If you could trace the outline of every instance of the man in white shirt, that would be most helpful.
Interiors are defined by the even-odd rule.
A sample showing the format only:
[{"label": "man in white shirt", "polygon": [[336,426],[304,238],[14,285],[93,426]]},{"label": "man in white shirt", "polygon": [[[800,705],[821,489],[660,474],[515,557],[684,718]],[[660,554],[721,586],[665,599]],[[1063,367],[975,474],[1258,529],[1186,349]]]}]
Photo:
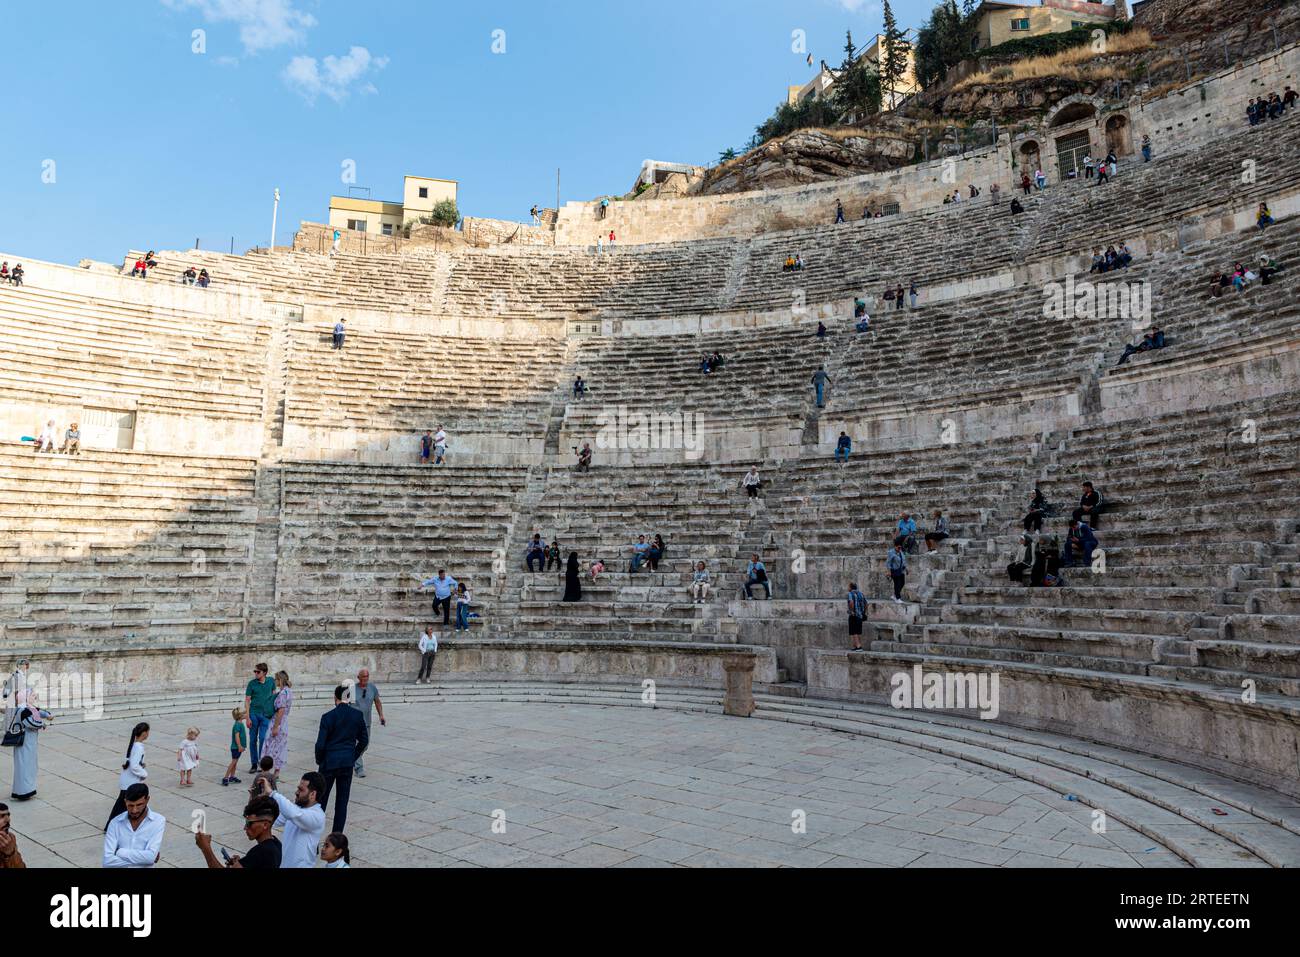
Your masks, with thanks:
[{"label": "man in white shirt", "polygon": [[421,654],[421,667],[416,683],[428,683],[438,648],[438,638],[434,631],[433,625],[429,625],[424,632],[419,635],[418,648]]},{"label": "man in white shirt", "polygon": [[299,783],[293,801],[271,788],[269,780],[261,779],[262,795],[273,799],[278,807],[280,815],[273,826],[284,828],[280,868],[311,869],[315,864],[326,821],[325,814],[319,802],[319,795],[324,792],[325,784],[323,776],[318,772],[306,772]]},{"label": "man in white shirt", "polygon": [[435,451],[434,464],[439,465],[443,464],[446,452],[447,444],[447,434],[440,425],[434,436],[434,443]]},{"label": "man in white shirt", "polygon": [[163,816],[149,809],[149,789],[144,783],[135,783],[126,790],[125,799],[126,811],[111,820],[105,833],[102,867],[109,868],[152,869],[159,861],[166,822]]}]

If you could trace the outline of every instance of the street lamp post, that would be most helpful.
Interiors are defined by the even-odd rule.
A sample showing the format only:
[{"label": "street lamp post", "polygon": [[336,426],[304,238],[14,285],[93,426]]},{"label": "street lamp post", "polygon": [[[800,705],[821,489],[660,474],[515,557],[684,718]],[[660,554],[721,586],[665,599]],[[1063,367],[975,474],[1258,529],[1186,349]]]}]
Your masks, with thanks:
[{"label": "street lamp post", "polygon": [[274,191],[274,201],[271,240],[269,251],[273,253],[276,233],[276,226],[278,214],[278,206],[280,199],[280,194],[277,187]]}]

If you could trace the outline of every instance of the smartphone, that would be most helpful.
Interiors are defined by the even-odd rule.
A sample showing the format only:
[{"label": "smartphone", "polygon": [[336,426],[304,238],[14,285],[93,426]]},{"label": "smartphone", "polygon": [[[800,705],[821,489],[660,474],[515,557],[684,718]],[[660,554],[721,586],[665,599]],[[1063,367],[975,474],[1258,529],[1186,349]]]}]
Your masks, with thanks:
[{"label": "smartphone", "polygon": [[231,858],[227,850],[223,847],[221,850],[221,854],[226,863],[229,864],[231,860]]}]

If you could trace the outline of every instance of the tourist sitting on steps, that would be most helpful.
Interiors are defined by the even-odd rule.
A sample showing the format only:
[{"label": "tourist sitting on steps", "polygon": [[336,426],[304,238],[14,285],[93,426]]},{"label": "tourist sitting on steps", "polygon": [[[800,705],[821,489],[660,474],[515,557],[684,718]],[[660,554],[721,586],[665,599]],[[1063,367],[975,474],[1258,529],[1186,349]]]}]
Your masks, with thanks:
[{"label": "tourist sitting on steps", "polygon": [[[546,549],[539,533],[535,534],[526,549],[526,563],[528,571],[532,573],[543,570]],[[538,565],[534,569],[534,562]]]},{"label": "tourist sitting on steps", "polygon": [[1031,570],[1033,566],[1036,552],[1034,539],[1027,533],[1021,535],[1018,555],[1007,566],[1008,579],[1014,584],[1023,584],[1024,573]]},{"label": "tourist sitting on steps", "polygon": [[949,520],[943,516],[942,510],[936,509],[932,516],[934,524],[933,529],[925,534],[924,539],[929,553],[935,552],[940,544],[949,537]]},{"label": "tourist sitting on steps", "polygon": [[593,454],[593,450],[588,442],[584,442],[581,451],[574,447],[574,451],[578,458],[578,462],[577,467],[578,471],[587,472],[590,470]]},{"label": "tourist sitting on steps", "polygon": [[1074,552],[1081,552],[1084,565],[1091,566],[1093,553],[1098,546],[1098,541],[1089,526],[1076,520],[1071,520],[1069,528],[1069,532],[1061,553],[1061,565],[1066,568],[1075,566]]},{"label": "tourist sitting on steps", "polygon": [[846,465],[852,452],[852,440],[845,431],[841,431],[840,435],[837,442],[837,446],[834,457]]},{"label": "tourist sitting on steps", "polygon": [[695,568],[691,588],[693,603],[703,603],[707,600],[711,582],[710,574],[704,561],[697,561]]},{"label": "tourist sitting on steps", "polygon": [[572,392],[575,400],[581,400],[587,394],[588,388],[583,378],[579,374],[574,382]]},{"label": "tourist sitting on steps", "polygon": [[1165,337],[1163,332],[1157,328],[1145,333],[1141,342],[1136,345],[1126,344],[1124,352],[1117,363],[1116,367],[1125,364],[1131,355],[1163,348],[1165,344]]},{"label": "tourist sitting on steps", "polygon": [[646,560],[650,547],[646,540],[646,535],[640,535],[637,542],[631,546],[632,554],[629,566],[629,575],[633,575],[639,570]]},{"label": "tourist sitting on steps", "polygon": [[816,334],[816,338],[824,338],[827,334],[827,330],[825,325],[822,321],[818,321],[818,328]]},{"label": "tourist sitting on steps", "polygon": [[1257,266],[1257,271],[1261,278],[1262,284],[1270,284],[1273,276],[1280,273],[1280,266],[1266,254],[1261,254],[1258,259]]},{"label": "tourist sitting on steps", "polygon": [[771,589],[766,569],[758,554],[753,553],[746,569],[746,581],[744,587],[746,600],[753,599],[752,588],[756,585],[763,585],[766,599],[771,600]]},{"label": "tourist sitting on steps", "polygon": [[1013,197],[1009,207],[1011,215],[1017,215],[1024,212],[1024,208],[1018,198]]},{"label": "tourist sitting on steps", "polygon": [[597,581],[599,576],[604,573],[606,567],[602,559],[597,557],[592,563],[589,569],[589,574],[590,578],[593,583]]},{"label": "tourist sitting on steps", "polygon": [[757,498],[762,484],[761,478],[758,471],[755,467],[751,468],[741,481],[741,488],[745,490],[750,498]]},{"label": "tourist sitting on steps", "polygon": [[909,553],[916,551],[916,538],[917,526],[915,520],[911,517],[910,513],[905,511],[901,516],[896,528],[897,533],[893,544],[903,547]]},{"label": "tourist sitting on steps", "polygon": [[656,533],[646,554],[647,563],[651,572],[657,572],[660,561],[666,552],[666,545],[661,535]]},{"label": "tourist sitting on steps", "polygon": [[197,281],[197,287],[206,289],[210,284],[210,277],[206,269],[201,269]]},{"label": "tourist sitting on steps", "polygon": [[63,454],[70,454],[79,455],[79,445],[80,439],[79,424],[75,422],[65,431],[65,439],[63,444],[59,451]]},{"label": "tourist sitting on steps", "polygon": [[1099,527],[1098,518],[1103,506],[1102,496],[1095,488],[1092,482],[1084,482],[1082,487],[1083,493],[1080,501],[1080,505],[1072,514],[1073,520],[1085,522],[1095,529]]},{"label": "tourist sitting on steps", "polygon": [[1273,225],[1275,221],[1266,202],[1260,202],[1257,214],[1257,227],[1262,231],[1267,227]]},{"label": "tourist sitting on steps", "polygon": [[1044,519],[1052,508],[1048,503],[1041,489],[1036,486],[1030,503],[1028,512],[1023,521],[1023,527],[1026,532],[1032,531],[1041,532]]},{"label": "tourist sitting on steps", "polygon": [[1055,587],[1064,584],[1059,572],[1060,566],[1060,545],[1058,537],[1054,536],[1043,546],[1038,548],[1031,571],[1029,585],[1034,588],[1045,587]]},{"label": "tourist sitting on steps", "polygon": [[182,284],[189,285],[194,285],[197,279],[197,272],[193,266],[188,266],[183,272],[181,278]]}]

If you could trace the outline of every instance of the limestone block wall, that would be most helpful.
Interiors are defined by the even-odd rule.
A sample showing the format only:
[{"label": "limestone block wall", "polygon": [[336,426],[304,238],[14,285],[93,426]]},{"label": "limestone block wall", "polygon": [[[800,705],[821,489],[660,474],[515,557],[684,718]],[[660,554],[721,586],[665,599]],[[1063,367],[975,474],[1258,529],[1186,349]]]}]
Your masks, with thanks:
[{"label": "limestone block wall", "polygon": [[547,226],[536,226],[517,222],[475,217],[464,217],[462,229],[468,242],[475,245],[498,245],[507,244],[521,246],[554,246],[555,231]]},{"label": "limestone block wall", "polygon": [[[1196,766],[1300,797],[1300,781],[1295,772],[1295,755],[1300,746],[1300,723],[1293,705],[1261,696],[1255,704],[1245,705],[1237,691],[1193,689],[1157,679],[1114,678],[1027,665],[991,664],[988,672],[999,676],[997,723],[1041,729],[1126,748]],[[910,655],[853,655],[843,650],[808,649],[806,669],[809,696],[889,703],[894,675],[911,673],[915,664],[923,664],[926,673],[946,673],[944,664]],[[1135,740],[1134,729],[1142,730]]]}]

